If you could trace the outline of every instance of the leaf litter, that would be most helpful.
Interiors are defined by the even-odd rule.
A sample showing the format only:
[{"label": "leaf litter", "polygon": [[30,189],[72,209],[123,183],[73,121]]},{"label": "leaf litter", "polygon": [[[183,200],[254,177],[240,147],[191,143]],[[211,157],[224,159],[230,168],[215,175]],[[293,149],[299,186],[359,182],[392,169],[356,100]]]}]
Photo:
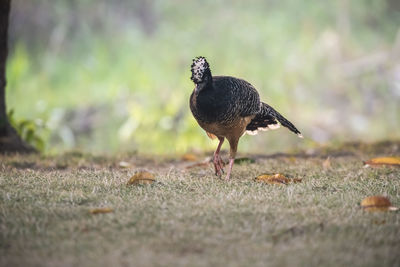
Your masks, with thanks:
[{"label": "leaf litter", "polygon": [[255,181],[260,182],[262,182],[270,184],[287,185],[290,183],[298,183],[302,182],[302,179],[296,178],[289,178],[282,174],[278,173],[276,174],[262,174],[256,177],[255,180]]},{"label": "leaf litter", "polygon": [[373,158],[364,162],[365,167],[370,167],[391,166],[400,167],[400,157],[380,157],[376,158]]},{"label": "leaf litter", "polygon": [[392,206],[392,204],[388,198],[383,196],[369,196],[361,201],[361,207],[365,210],[370,212],[381,211],[395,211],[399,208]]},{"label": "leaf litter", "polygon": [[136,173],[129,179],[128,183],[127,181],[127,186],[132,185],[138,185],[151,184],[155,182],[156,180],[154,174],[151,173],[146,171],[141,171]]},{"label": "leaf litter", "polygon": [[109,213],[113,212],[113,209],[111,208],[94,208],[96,209],[91,209],[88,211],[92,214],[102,214]]}]

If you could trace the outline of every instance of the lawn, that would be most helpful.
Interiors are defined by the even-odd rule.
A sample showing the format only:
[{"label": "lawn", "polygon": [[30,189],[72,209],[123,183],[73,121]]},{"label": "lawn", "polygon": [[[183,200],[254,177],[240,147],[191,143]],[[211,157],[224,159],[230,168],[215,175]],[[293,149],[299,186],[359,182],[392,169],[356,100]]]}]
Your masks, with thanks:
[{"label": "lawn", "polygon": [[[195,161],[183,161],[180,156],[159,156],[128,154],[109,156],[90,155],[74,152],[56,156],[20,155],[0,156],[0,266],[298,266],[400,266],[400,212],[366,212],[360,206],[361,200],[370,195],[386,195],[394,206],[400,207],[400,167],[364,168],[363,161],[377,156],[400,155],[400,142],[383,142],[374,144],[346,144],[334,147],[324,147],[297,153],[265,155],[243,155],[256,161],[234,165],[231,181],[225,181],[214,176],[211,164],[200,164],[208,154],[195,155]],[[258,182],[253,179],[263,173],[284,173],[287,177],[302,179],[299,183],[281,185]],[[157,181],[148,185],[126,185],[130,177],[139,170],[147,170],[154,173]],[[95,208],[111,208],[114,212],[103,214],[93,214],[89,211]]]}]

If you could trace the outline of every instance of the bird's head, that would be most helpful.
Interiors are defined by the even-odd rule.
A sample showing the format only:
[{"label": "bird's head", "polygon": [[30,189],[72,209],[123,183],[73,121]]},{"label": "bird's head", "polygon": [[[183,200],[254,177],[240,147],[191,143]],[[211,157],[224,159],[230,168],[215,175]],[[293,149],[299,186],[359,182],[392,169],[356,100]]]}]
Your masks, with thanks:
[{"label": "bird's head", "polygon": [[191,70],[192,74],[191,79],[195,84],[206,84],[210,81],[212,80],[211,72],[209,66],[209,65],[205,57],[200,56],[193,59],[193,62],[191,66]]}]

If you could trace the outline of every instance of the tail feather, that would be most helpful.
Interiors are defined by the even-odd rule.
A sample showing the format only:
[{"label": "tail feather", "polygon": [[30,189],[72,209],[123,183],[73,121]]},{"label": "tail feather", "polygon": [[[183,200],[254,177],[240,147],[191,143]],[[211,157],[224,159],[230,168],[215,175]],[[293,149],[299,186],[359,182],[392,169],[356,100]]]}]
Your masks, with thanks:
[{"label": "tail feather", "polygon": [[262,103],[261,110],[246,127],[247,133],[252,135],[257,134],[257,131],[260,130],[265,131],[269,129],[277,129],[281,125],[287,128],[296,134],[301,138],[303,137],[299,130],[289,121],[285,118],[278,112],[266,103]]}]

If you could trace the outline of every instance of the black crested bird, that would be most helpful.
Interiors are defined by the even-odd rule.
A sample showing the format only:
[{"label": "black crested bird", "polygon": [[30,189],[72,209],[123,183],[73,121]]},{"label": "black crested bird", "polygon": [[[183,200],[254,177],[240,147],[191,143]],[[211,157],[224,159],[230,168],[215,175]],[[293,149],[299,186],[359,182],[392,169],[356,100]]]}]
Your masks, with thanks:
[{"label": "black crested bird", "polygon": [[249,83],[244,80],[228,76],[212,76],[210,68],[208,63],[204,57],[198,57],[193,60],[191,67],[192,74],[191,79],[196,85],[194,90],[190,97],[190,108],[199,125],[203,128],[211,139],[218,138],[219,143],[214,155],[213,161],[216,175],[220,175],[224,164],[219,153],[225,137],[230,145],[230,152],[229,167],[226,178],[229,179],[236,154],[239,138],[245,133],[252,135],[256,135],[258,130],[265,131],[269,129],[276,129],[283,125],[302,138],[300,131],[288,120],[266,103],[261,102],[257,90]]}]

